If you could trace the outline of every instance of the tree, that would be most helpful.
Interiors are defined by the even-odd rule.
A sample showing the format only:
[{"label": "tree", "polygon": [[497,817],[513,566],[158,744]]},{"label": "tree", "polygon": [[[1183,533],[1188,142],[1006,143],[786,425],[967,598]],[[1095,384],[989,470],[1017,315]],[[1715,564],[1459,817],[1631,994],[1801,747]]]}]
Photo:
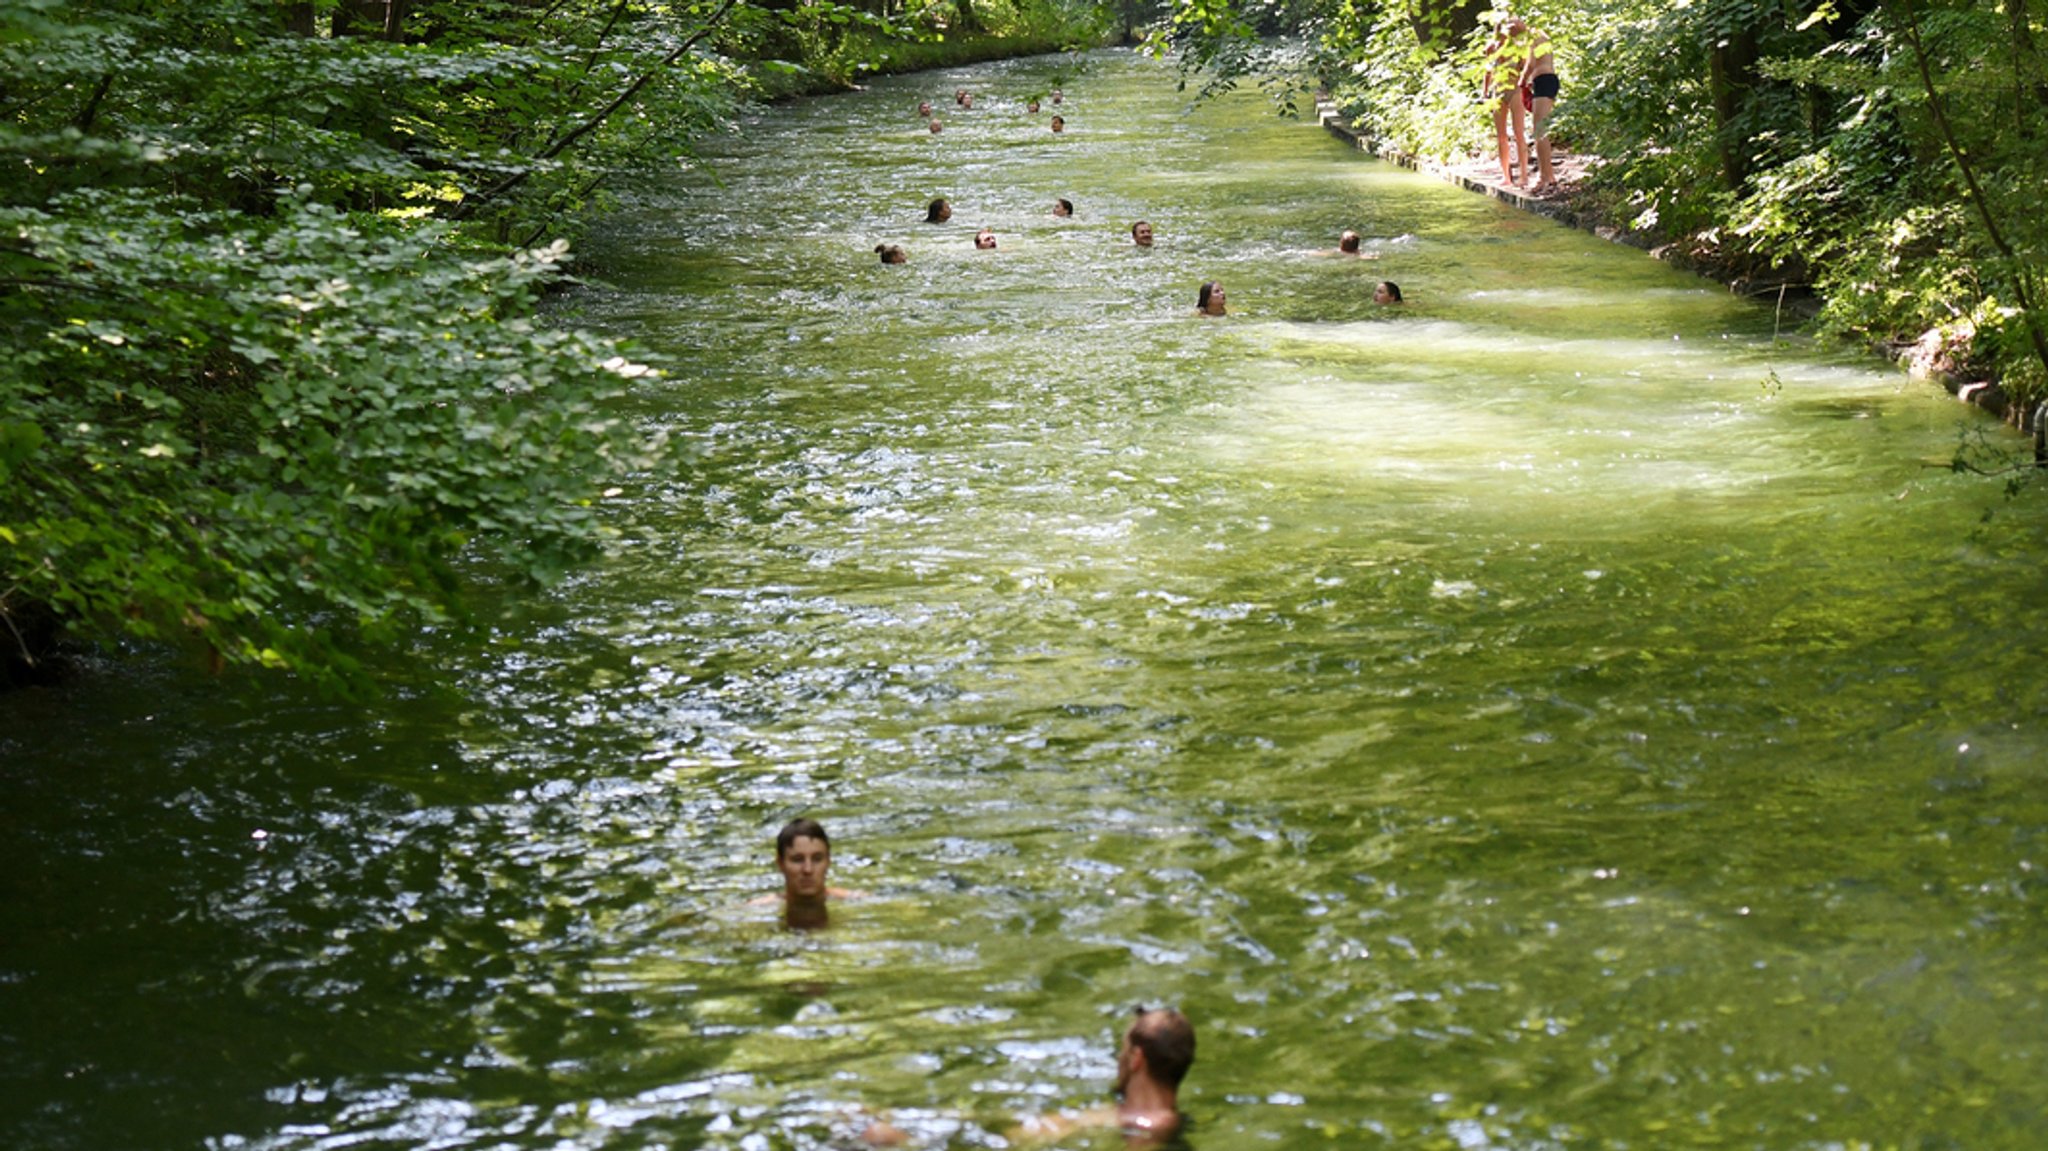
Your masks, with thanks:
[{"label": "tree", "polygon": [[[600,545],[594,502],[656,449],[607,409],[643,368],[605,340],[536,324],[534,302],[566,269],[566,245],[536,244],[617,162],[682,139],[730,105],[729,66],[691,56],[714,9],[689,24],[637,5],[556,5],[551,26],[574,36],[543,39],[537,13],[509,6],[466,21],[455,4],[391,5],[379,36],[307,36],[309,7],[226,0],[198,13],[140,4],[33,0],[0,10],[0,238],[0,633],[17,665],[36,661],[53,625],[146,638],[189,637],[215,660],[290,667],[337,685],[352,685],[352,644],[461,613],[452,561],[474,539],[487,536],[515,571],[543,580]],[[436,222],[491,189],[464,228]],[[433,43],[395,43],[404,29]]]}]

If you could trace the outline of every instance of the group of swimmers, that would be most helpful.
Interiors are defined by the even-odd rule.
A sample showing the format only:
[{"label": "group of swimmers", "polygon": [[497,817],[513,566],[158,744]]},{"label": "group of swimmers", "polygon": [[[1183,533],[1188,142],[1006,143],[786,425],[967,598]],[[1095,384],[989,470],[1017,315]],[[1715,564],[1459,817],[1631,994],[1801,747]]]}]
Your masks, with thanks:
[{"label": "group of swimmers", "polygon": [[[1203,282],[1198,290],[1196,314],[1204,316],[1226,315],[1225,291],[1219,281]],[[1346,230],[1340,235],[1337,250],[1340,254],[1365,259],[1379,259],[1378,254],[1362,251],[1362,237],[1356,231]],[[1382,280],[1375,285],[1373,300],[1378,305],[1396,305],[1403,302],[1402,290],[1394,281]],[[943,224],[952,219],[953,209],[947,198],[939,197],[928,202],[924,223]],[[908,252],[901,244],[880,243],[874,249],[881,263],[891,265],[908,263]],[[1149,221],[1140,219],[1130,226],[1131,240],[1137,248],[1152,248],[1155,238],[1154,227]],[[976,232],[973,241],[976,250],[993,250],[997,248],[997,237],[991,228],[983,227]],[[1072,200],[1062,197],[1054,199],[1051,214],[1056,218],[1071,218],[1076,211]]]},{"label": "group of swimmers", "polygon": [[[920,118],[928,121],[929,133],[937,134],[943,131],[943,122],[934,115],[934,105],[929,101],[921,101],[917,108]],[[956,89],[954,99],[957,107],[966,110],[973,108],[974,97],[971,91],[965,88]],[[1052,133],[1059,134],[1064,132],[1065,122],[1061,114],[1053,114],[1049,126]],[[1035,116],[1041,112],[1041,103],[1036,97],[1027,101],[1027,112]],[[1056,106],[1063,104],[1064,97],[1062,90],[1054,89],[1050,94],[1050,102]]]},{"label": "group of swimmers", "polygon": [[[1010,1144],[1049,1142],[1086,1127],[1118,1127],[1133,1146],[1151,1147],[1175,1138],[1185,1122],[1177,1106],[1177,1091],[1195,1055],[1195,1033],[1186,1016],[1174,1008],[1138,1008],[1122,1035],[1116,1057],[1115,1106],[1027,1119],[1008,1134]],[[788,927],[811,931],[828,926],[830,901],[862,898],[863,894],[829,885],[830,840],[822,824],[809,817],[790,820],[776,836],[776,867],[785,883],[780,898]],[[875,1119],[862,1133],[863,1140],[878,1147],[906,1143],[908,1135],[884,1119]],[[777,897],[767,896],[754,903],[773,903]]]}]

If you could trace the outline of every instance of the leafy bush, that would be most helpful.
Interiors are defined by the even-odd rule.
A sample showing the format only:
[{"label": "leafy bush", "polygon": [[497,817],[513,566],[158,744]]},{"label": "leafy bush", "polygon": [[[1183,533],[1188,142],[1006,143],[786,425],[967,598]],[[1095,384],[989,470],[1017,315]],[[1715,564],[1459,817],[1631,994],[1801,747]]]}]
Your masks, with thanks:
[{"label": "leafy bush", "polygon": [[477,534],[496,536],[525,575],[543,581],[592,551],[599,537],[590,507],[607,483],[644,462],[647,450],[604,407],[641,369],[595,338],[533,323],[534,294],[558,272],[565,246],[514,255],[461,257],[448,252],[444,227],[405,231],[292,197],[260,219],[145,193],[84,190],[58,197],[45,209],[0,209],[10,265],[35,269],[0,297],[0,329],[13,352],[0,371],[0,527],[8,590],[0,610],[33,601],[97,629],[147,637],[190,636],[231,660],[304,669],[340,684],[353,664],[338,640],[352,632],[387,640],[416,623],[448,619],[460,603],[449,561]]}]

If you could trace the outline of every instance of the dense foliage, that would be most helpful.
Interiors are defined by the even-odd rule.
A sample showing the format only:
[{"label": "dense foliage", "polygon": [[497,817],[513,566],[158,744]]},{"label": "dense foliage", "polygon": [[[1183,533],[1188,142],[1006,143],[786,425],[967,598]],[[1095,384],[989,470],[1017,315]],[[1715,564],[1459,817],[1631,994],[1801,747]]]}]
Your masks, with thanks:
[{"label": "dense foliage", "polygon": [[[1721,262],[1815,288],[1831,330],[1866,341],[1906,344],[1937,328],[1958,367],[1997,376],[2022,397],[2048,397],[2047,217],[2035,207],[2048,178],[2048,7],[2035,0],[1691,0],[1683,2],[1529,0],[1513,9],[1552,37],[1565,86],[1554,133],[1569,148],[1606,159],[1594,172],[1592,190],[1625,222],[1661,232]],[[1180,0],[1166,40],[1186,64],[1222,83],[1275,67],[1291,68],[1297,85],[1324,87],[1371,135],[1415,154],[1449,160],[1491,151],[1491,123],[1479,96],[1479,62],[1506,0],[1316,0],[1311,9],[1274,22],[1275,4],[1249,0]],[[1277,31],[1306,41],[1277,51],[1259,38]]]},{"label": "dense foliage", "polygon": [[953,0],[904,17],[891,0],[742,3],[737,0],[225,0],[182,6],[147,0],[16,0],[0,6],[0,628],[0,668],[32,668],[58,633],[180,640],[210,660],[292,668],[339,686],[362,686],[352,652],[461,612],[456,556],[486,538],[502,569],[544,580],[600,546],[598,500],[660,447],[615,418],[613,401],[646,369],[604,340],[535,322],[536,301],[565,274],[566,244],[617,174],[673,162],[769,73],[786,87],[840,68],[888,66],[876,53],[934,43],[963,24],[1070,37],[1098,12],[1019,0]]}]

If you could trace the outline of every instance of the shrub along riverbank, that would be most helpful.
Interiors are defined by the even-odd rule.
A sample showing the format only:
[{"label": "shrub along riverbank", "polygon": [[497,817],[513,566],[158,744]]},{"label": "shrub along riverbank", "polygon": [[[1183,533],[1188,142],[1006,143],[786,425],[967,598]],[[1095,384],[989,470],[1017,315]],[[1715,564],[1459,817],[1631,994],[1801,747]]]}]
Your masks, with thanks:
[{"label": "shrub along riverbank", "polygon": [[457,555],[481,545],[494,571],[545,582],[603,545],[596,504],[664,447],[611,416],[612,400],[651,370],[613,342],[535,322],[537,299],[567,273],[569,240],[604,204],[611,179],[682,158],[748,98],[846,85],[862,75],[1093,44],[1113,31],[1111,11],[1038,0],[944,0],[907,15],[890,3],[587,0],[479,5],[440,0],[225,0],[198,7],[97,0],[30,0],[0,7],[0,682],[38,679],[60,639],[172,642],[210,664],[287,668],[347,691],[367,686],[357,658],[365,646],[463,618]]}]

